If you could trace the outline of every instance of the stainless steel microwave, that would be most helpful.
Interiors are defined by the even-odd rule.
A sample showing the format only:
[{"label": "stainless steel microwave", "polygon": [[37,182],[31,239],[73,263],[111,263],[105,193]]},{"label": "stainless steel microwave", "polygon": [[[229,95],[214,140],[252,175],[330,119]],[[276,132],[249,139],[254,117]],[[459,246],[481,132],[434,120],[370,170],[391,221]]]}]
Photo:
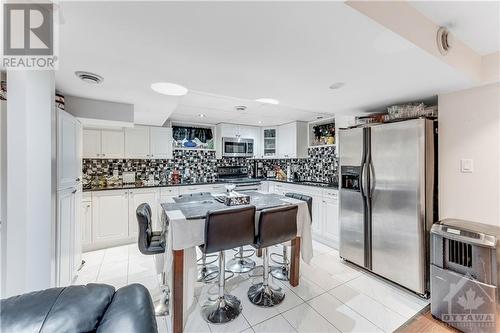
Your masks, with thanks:
[{"label": "stainless steel microwave", "polygon": [[222,140],[223,156],[228,157],[253,157],[254,153],[254,139],[248,139],[228,137],[223,137]]}]

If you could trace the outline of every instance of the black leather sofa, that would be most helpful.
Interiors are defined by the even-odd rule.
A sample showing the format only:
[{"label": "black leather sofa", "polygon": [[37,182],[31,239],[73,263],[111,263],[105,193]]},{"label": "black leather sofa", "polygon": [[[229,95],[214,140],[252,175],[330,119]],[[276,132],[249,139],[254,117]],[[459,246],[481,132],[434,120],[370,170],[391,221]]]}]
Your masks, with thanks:
[{"label": "black leather sofa", "polygon": [[115,291],[114,287],[103,284],[89,284],[80,286],[70,286],[62,288],[53,288],[12,297],[0,301],[0,333],[21,333],[25,332],[50,333],[100,332],[113,333],[157,333],[157,328],[153,305],[149,292],[145,287],[139,284],[128,285]]}]

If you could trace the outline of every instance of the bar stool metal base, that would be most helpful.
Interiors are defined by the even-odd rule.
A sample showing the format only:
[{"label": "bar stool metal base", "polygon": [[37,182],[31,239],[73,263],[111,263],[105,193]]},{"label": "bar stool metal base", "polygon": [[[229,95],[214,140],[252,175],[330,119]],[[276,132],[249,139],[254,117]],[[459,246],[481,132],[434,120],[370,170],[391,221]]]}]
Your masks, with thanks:
[{"label": "bar stool metal base", "polygon": [[272,266],[270,270],[270,274],[275,278],[279,280],[286,281],[290,280],[289,279],[289,268],[286,266]]},{"label": "bar stool metal base", "polygon": [[164,271],[162,274],[162,294],[161,298],[157,301],[155,302],[154,306],[155,312],[155,316],[165,316],[169,315],[170,292],[170,287],[166,284],[166,274]]},{"label": "bar stool metal base", "polygon": [[202,308],[202,315],[205,320],[211,323],[216,324],[221,324],[229,322],[237,318],[241,312],[242,308],[240,300],[233,295],[225,294],[222,298],[220,297],[215,300],[210,300],[205,303]]},{"label": "bar stool metal base", "polygon": [[198,274],[197,281],[206,283],[211,281],[218,277],[219,269],[217,265],[207,265],[198,270]]},{"label": "bar stool metal base", "polygon": [[255,305],[262,307],[272,307],[281,303],[284,299],[285,295],[280,288],[276,289],[268,285],[264,287],[263,283],[257,283],[259,284],[252,285],[248,291],[248,297],[250,301]]},{"label": "bar stool metal base", "polygon": [[254,268],[256,264],[252,259],[236,257],[232,259],[227,263],[227,270],[232,272],[235,273],[245,273],[250,271]]}]

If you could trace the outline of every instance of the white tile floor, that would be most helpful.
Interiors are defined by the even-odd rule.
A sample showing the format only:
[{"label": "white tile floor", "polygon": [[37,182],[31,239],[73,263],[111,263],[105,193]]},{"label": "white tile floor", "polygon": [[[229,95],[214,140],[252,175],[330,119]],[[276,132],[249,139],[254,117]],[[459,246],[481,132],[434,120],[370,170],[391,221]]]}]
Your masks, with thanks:
[{"label": "white tile floor", "polygon": [[[247,297],[247,291],[250,285],[260,279],[246,274],[233,277],[226,284],[226,291],[240,299],[243,307],[242,315],[236,320],[226,325],[217,325],[207,324],[200,315],[200,307],[208,297],[216,294],[218,288],[213,284],[199,284],[195,292],[197,299],[197,307],[188,320],[184,332],[242,332],[246,333],[299,332],[392,332],[401,325],[424,308],[428,302],[343,262],[339,257],[337,251],[314,241],[314,257],[310,265],[301,262],[301,274],[299,286],[294,288],[287,283],[272,279],[273,284],[284,288],[286,296],[283,303],[273,308],[259,308],[250,303]],[[118,288],[133,283],[140,283],[147,287],[154,300],[160,297],[159,283],[152,257],[142,255],[135,244],[85,253],[82,257],[86,262],[74,284],[84,284],[92,282],[108,283]],[[161,318],[158,323],[159,332],[169,332],[168,320]],[[272,252],[281,253],[281,248],[275,247]],[[261,258],[254,258],[258,265],[262,263]]]}]

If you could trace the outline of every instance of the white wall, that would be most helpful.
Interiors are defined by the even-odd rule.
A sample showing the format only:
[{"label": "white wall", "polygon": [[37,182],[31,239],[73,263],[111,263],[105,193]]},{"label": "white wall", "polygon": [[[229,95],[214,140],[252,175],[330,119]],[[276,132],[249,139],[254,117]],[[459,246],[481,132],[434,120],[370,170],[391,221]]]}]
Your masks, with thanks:
[{"label": "white wall", "polygon": [[6,200],[5,214],[6,220],[2,220],[2,245],[5,249],[3,266],[2,297],[8,296],[51,287],[54,283],[55,225],[55,180],[53,174],[55,158],[54,71],[28,71],[16,70],[7,72],[8,93],[6,125],[6,186],[5,190]]},{"label": "white wall", "polygon": [[[458,218],[500,226],[500,83],[489,85],[442,95],[439,96],[439,193],[440,219],[447,218]],[[460,159],[472,159],[474,169],[472,173],[460,173]]]}]

